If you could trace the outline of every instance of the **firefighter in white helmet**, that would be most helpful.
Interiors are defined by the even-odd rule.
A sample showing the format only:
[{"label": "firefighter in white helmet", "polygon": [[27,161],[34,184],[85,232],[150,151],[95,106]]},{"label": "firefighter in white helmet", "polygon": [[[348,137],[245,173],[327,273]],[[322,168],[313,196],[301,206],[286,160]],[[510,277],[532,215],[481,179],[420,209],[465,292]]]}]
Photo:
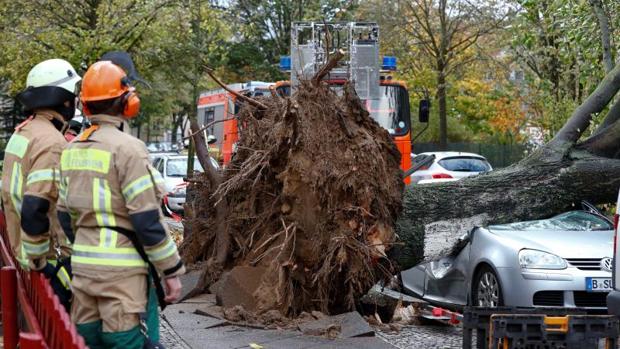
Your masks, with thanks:
[{"label": "firefighter in white helmet", "polygon": [[[22,266],[43,271],[47,277],[52,277],[57,272],[56,261],[70,255],[70,244],[62,232],[56,213],[56,204],[58,196],[59,166],[61,152],[66,142],[63,136],[64,129],[74,114],[76,101],[76,85],[81,79],[69,62],[61,59],[49,59],[38,64],[28,73],[25,90],[17,95],[17,99],[31,116],[25,121],[17,126],[6,147],[2,179],[2,197],[7,223],[7,229],[12,250]],[[67,272],[63,269],[59,275],[66,291],[69,281]]]}]

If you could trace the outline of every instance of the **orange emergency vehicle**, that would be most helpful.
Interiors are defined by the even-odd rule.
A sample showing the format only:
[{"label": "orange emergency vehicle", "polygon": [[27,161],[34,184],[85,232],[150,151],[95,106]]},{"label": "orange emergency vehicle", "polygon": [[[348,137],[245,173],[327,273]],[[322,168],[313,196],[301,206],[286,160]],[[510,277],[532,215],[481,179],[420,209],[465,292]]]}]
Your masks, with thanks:
[{"label": "orange emergency vehicle", "polygon": [[[214,136],[216,140],[210,147],[219,149],[220,158],[218,159],[224,166],[229,163],[235,150],[238,137],[237,121],[234,117],[239,111],[239,103],[237,103],[237,97],[223,89],[220,88],[207,91],[203,93],[199,96],[197,108],[198,119],[199,125],[206,125],[215,121],[220,121],[205,130],[205,140],[210,135]],[[256,81],[252,81],[247,83],[240,83],[228,85],[227,87],[239,93],[251,96],[255,96],[270,95],[269,88],[274,83],[268,83]]]}]

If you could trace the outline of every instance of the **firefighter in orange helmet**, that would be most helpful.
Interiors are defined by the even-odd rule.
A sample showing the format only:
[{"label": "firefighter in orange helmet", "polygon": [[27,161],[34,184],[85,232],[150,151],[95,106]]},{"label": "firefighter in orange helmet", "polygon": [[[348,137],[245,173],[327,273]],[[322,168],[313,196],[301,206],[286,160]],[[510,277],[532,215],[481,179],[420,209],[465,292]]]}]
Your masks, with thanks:
[{"label": "firefighter in orange helmet", "polygon": [[[139,111],[140,101],[124,70],[110,61],[100,61],[89,67],[83,78],[81,97],[83,111],[92,124],[62,151],[59,209],[60,223],[67,233],[75,236],[71,261],[73,272],[73,299],[71,317],[90,348],[143,348],[145,343],[158,342],[158,313],[153,284],[158,285],[160,304],[176,301],[180,297],[181,285],[179,277],[185,270],[174,243],[169,234],[160,209],[160,204],[163,192],[163,181],[160,175],[150,164],[148,153],[144,143],[123,131],[124,120],[135,117]],[[164,281],[165,292],[159,283],[161,277]]]}]

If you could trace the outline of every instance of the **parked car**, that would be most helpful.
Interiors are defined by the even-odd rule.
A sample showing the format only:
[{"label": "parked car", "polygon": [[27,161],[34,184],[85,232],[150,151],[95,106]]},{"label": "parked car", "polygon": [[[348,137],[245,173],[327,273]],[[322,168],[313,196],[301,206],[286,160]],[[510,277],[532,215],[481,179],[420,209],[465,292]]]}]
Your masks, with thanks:
[{"label": "parked car", "polygon": [[620,210],[620,191],[619,193],[618,200],[616,206],[616,213],[614,216],[614,229],[613,260],[613,278],[612,276],[613,284],[613,289],[609,294],[607,298],[607,304],[609,313],[613,315],[620,316],[620,282],[618,281],[620,276],[620,255],[618,231],[619,220]]},{"label": "parked car", "polygon": [[[162,155],[154,158],[153,166],[163,175],[165,188],[167,193],[164,202],[164,209],[169,210],[175,213],[183,213],[183,207],[186,197],[186,183],[184,178],[187,176],[187,155]],[[194,159],[194,171],[201,172],[204,171],[196,156]],[[212,165],[219,169],[219,164],[211,157]]]},{"label": "parked car", "polygon": [[444,257],[437,261],[425,262],[401,273],[403,285],[406,291],[431,302],[454,308],[469,305],[491,307],[504,305],[522,307],[579,307],[594,310],[606,310],[606,297],[611,288],[613,225],[608,219],[596,211],[570,211],[545,220],[530,221],[476,228],[462,238],[464,247],[453,256]]},{"label": "parked car", "polygon": [[178,148],[176,144],[169,142],[151,142],[147,144],[146,145],[149,152],[173,152],[178,150]]},{"label": "parked car", "polygon": [[412,184],[421,184],[447,181],[451,181],[485,172],[491,171],[492,167],[485,157],[474,153],[458,152],[424,152],[416,155],[412,160],[412,166],[419,162],[425,162],[424,166],[410,175]]}]

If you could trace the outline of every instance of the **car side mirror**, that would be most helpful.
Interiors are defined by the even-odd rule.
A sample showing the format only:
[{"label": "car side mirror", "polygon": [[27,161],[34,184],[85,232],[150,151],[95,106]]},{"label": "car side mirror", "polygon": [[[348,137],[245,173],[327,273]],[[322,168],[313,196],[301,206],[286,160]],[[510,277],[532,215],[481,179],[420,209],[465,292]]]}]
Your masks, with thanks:
[{"label": "car side mirror", "polygon": [[430,100],[427,99],[423,99],[419,101],[419,113],[418,118],[420,123],[428,123],[429,121],[430,112],[431,104]]}]

